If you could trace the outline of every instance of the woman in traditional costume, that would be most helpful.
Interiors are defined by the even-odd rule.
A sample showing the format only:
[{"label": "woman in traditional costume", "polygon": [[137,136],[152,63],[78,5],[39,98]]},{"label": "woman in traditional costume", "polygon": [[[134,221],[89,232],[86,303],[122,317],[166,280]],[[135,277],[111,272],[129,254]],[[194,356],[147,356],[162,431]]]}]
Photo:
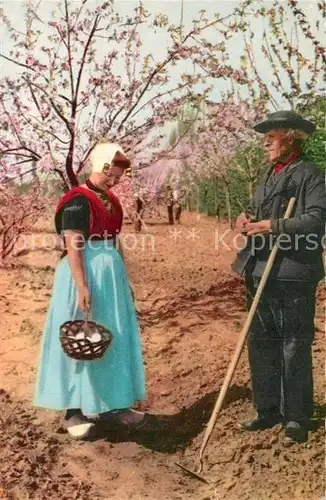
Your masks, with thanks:
[{"label": "woman in traditional costume", "polygon": [[[34,402],[36,406],[66,411],[64,422],[68,432],[73,438],[84,439],[93,434],[95,422],[87,416],[96,415],[126,426],[143,424],[144,414],[129,409],[137,402],[145,399],[145,379],[137,319],[131,290],[122,256],[119,251],[117,243],[123,220],[123,214],[120,202],[110,189],[117,184],[130,163],[120,146],[116,144],[102,143],[95,146],[89,156],[88,162],[92,172],[85,184],[71,190],[62,197],[56,210],[55,223],[57,232],[64,237],[66,253],[57,266],[51,302],[44,333]],[[83,319],[88,311],[92,320],[102,325],[113,333],[113,341],[111,347],[99,361],[77,361],[67,356],[61,347],[59,336],[60,326],[68,320]]]}]

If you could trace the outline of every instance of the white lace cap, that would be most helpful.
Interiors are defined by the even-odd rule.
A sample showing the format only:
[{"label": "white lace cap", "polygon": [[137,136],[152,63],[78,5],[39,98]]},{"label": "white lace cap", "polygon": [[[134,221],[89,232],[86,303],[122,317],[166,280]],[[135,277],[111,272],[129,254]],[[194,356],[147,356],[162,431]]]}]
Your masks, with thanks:
[{"label": "white lace cap", "polygon": [[115,143],[100,143],[95,146],[90,155],[90,159],[91,167],[93,173],[101,173],[106,165],[111,165],[114,158],[117,152],[119,152],[125,155],[124,151],[119,144]]}]

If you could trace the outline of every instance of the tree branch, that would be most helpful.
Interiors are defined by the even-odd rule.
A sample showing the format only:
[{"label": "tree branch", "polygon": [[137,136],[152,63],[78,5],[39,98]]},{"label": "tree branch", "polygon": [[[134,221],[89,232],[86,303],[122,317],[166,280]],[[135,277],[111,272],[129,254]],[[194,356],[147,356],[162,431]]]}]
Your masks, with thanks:
[{"label": "tree branch", "polygon": [[87,41],[84,49],[82,58],[78,74],[77,79],[76,89],[74,102],[75,106],[77,106],[77,102],[82,75],[89,46],[90,46],[93,37],[97,28],[99,19],[100,19],[100,15],[97,15],[95,19],[94,23]]},{"label": "tree branch", "polygon": [[[58,141],[62,144],[65,145],[69,144],[70,141],[65,141],[62,139],[49,128],[47,129],[43,129],[39,126],[31,121],[30,119],[25,116],[21,110],[20,111],[21,115],[25,122],[29,125],[34,129],[45,135],[48,134]],[[41,126],[42,122],[35,117],[31,115],[36,121],[40,123]]]},{"label": "tree branch", "polygon": [[[16,65],[23,67],[31,71],[36,72],[35,68],[32,67],[22,63],[18,62],[3,54],[0,54],[0,56]],[[59,94],[59,96],[70,104],[71,104],[71,100],[62,94]],[[41,76],[43,77],[48,85],[50,85],[50,82],[48,78],[43,74]]]},{"label": "tree branch", "polygon": [[[266,33],[264,30],[263,37],[264,42],[265,40],[267,54],[271,65],[273,70],[273,73],[276,78],[281,90],[282,90],[283,95],[285,94],[285,90],[281,80],[274,66],[275,65],[274,60],[272,55]],[[292,104],[290,100],[288,99],[290,105]]]},{"label": "tree branch", "polygon": [[[133,106],[132,105],[126,115],[121,122],[118,128],[118,132],[120,131],[124,124],[128,119],[130,117],[134,110],[137,106],[148,89],[151,83],[154,78],[167,64],[172,61],[177,54],[179,52],[176,50],[162,63],[155,68],[155,69],[150,75],[144,87]],[[191,35],[187,35],[187,39],[189,36]]]},{"label": "tree branch", "polygon": [[21,138],[18,132],[17,131],[15,126],[12,120],[11,116],[6,108],[4,103],[2,99],[1,103],[6,116],[7,116],[8,120],[10,123],[13,130],[13,132],[19,142],[19,144],[23,145],[24,143]]},{"label": "tree branch", "polygon": [[14,164],[14,166],[17,166],[22,164],[29,163],[33,161],[35,161],[38,159],[31,157],[28,159],[22,160]]},{"label": "tree branch", "polygon": [[118,139],[121,141],[127,137],[133,134],[134,134],[143,128],[147,126],[151,125],[152,119],[150,118],[149,120],[141,125],[138,126],[130,131],[120,138]]},{"label": "tree branch", "polygon": [[35,155],[36,159],[40,159],[41,157],[40,155],[31,149],[25,146],[22,146],[18,148],[13,148],[2,151],[3,154],[9,154],[13,153],[13,155],[15,151],[17,151],[24,150],[30,152],[34,157]]},{"label": "tree branch", "polygon": [[24,81],[28,82],[32,85],[37,88],[46,95],[46,96],[49,100],[54,110],[58,116],[65,124],[69,132],[70,133],[71,133],[71,129],[69,121],[58,108],[57,106],[46,90],[44,89],[39,85],[34,82],[32,82],[26,78],[22,77]]},{"label": "tree branch", "polygon": [[18,156],[24,158],[28,158],[29,160],[34,159],[36,160],[39,159],[34,156],[32,156],[32,157],[26,154],[14,152],[15,151],[1,150],[0,153],[2,155],[6,155]]},{"label": "tree branch", "polygon": [[[176,50],[172,51],[170,55],[160,64],[155,68],[149,76],[147,81],[144,87],[139,96],[134,104],[123,119],[118,128],[118,131],[120,131],[124,124],[126,122],[137,106],[148,89],[154,77],[169,63],[173,60],[178,53],[180,47],[182,47],[191,36],[199,30],[193,29],[185,36]],[[231,14],[224,17],[225,18],[218,19],[209,23],[205,26],[199,29],[201,32],[210,27],[232,16]]]},{"label": "tree branch", "polygon": [[38,171],[36,167],[33,168],[25,172],[21,173],[15,177],[5,179],[2,183],[5,184],[13,181],[17,179],[19,179],[30,173]]},{"label": "tree branch", "polygon": [[113,124],[117,118],[121,113],[123,110],[125,106],[125,104],[123,104],[118,110],[115,114],[111,120],[110,118],[108,123],[107,114],[106,112],[105,119],[108,125],[110,130],[111,130]]},{"label": "tree branch", "polygon": [[14,64],[34,72],[37,71],[31,66],[29,66],[23,63],[21,63],[9,57],[4,55],[5,54],[0,54],[0,58],[1,57],[5,59]]},{"label": "tree branch", "polygon": [[27,81],[28,86],[30,90],[32,98],[38,110],[41,117],[42,117],[42,114],[41,109],[37,100],[35,94],[29,81]]},{"label": "tree branch", "polygon": [[69,1],[65,0],[65,17],[67,29],[67,43],[66,45],[68,53],[69,71],[70,75],[71,95],[71,100],[74,101],[75,97],[74,83],[74,79],[72,63],[71,42],[71,34],[70,32],[69,17],[68,2]]},{"label": "tree branch", "polygon": [[54,168],[54,172],[56,172],[60,177],[64,183],[64,184],[69,190],[69,185],[68,185],[66,180],[62,171],[61,172],[58,168]]},{"label": "tree branch", "polygon": [[98,110],[101,102],[101,98],[99,98],[96,104],[95,109],[93,116],[92,123],[92,134],[94,134],[95,124],[96,119]]},{"label": "tree branch", "polygon": [[160,94],[158,94],[150,99],[145,103],[130,117],[131,119],[133,118],[142,110],[154,100],[162,97],[166,95],[170,95],[173,93],[186,87],[190,84],[189,83],[185,83],[179,87],[174,87],[176,88],[167,91]]}]

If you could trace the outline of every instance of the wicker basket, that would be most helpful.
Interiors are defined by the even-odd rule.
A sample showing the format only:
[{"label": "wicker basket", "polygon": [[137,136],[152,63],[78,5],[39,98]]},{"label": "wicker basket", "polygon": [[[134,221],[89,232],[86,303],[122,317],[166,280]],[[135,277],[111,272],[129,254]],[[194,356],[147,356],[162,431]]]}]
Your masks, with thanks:
[{"label": "wicker basket", "polygon": [[91,321],[90,321],[87,316],[85,320],[66,321],[60,328],[60,340],[62,348],[67,355],[75,360],[90,361],[102,358],[104,354],[112,342],[113,338],[112,333],[103,326]]}]

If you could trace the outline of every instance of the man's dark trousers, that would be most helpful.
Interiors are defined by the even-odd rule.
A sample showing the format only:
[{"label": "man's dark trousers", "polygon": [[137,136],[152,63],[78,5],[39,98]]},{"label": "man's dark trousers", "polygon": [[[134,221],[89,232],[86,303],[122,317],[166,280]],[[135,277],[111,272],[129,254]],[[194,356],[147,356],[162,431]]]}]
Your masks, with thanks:
[{"label": "man's dark trousers", "polygon": [[[260,416],[281,413],[284,417],[285,422],[294,421],[307,425],[312,415],[313,409],[312,350],[312,343],[314,336],[314,320],[316,284],[310,284],[299,282],[274,281],[267,284],[251,328],[248,339],[248,348],[251,373],[254,406]],[[259,283],[258,279],[246,277],[248,300],[250,305]]]}]

